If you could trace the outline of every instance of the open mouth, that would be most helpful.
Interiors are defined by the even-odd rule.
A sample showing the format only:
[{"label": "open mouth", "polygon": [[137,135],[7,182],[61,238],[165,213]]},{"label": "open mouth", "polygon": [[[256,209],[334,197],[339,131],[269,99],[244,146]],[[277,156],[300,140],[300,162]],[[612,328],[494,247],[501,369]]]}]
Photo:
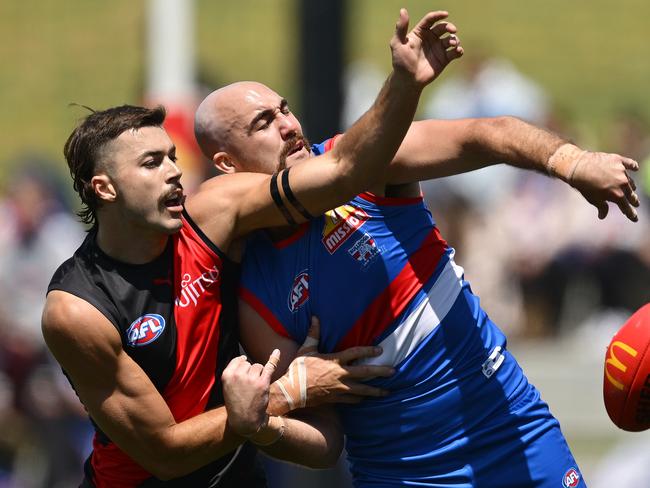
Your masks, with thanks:
[{"label": "open mouth", "polygon": [[164,199],[163,204],[169,211],[174,212],[182,212],[184,203],[186,198],[181,187],[180,189],[175,190]]},{"label": "open mouth", "polygon": [[298,140],[297,142],[290,150],[287,154],[287,156],[290,156],[299,152],[305,147],[304,145],[304,141],[302,140]]}]

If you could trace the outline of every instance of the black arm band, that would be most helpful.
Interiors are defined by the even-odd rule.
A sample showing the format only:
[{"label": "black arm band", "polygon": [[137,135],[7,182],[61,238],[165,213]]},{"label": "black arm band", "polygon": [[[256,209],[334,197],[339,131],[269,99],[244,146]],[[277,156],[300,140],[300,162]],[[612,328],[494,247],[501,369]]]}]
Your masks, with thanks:
[{"label": "black arm band", "polygon": [[291,168],[287,168],[282,174],[282,185],[284,193],[289,201],[302,216],[309,220],[314,218],[303,206],[298,200],[293,193],[290,187],[288,177],[290,169]]},{"label": "black arm band", "polygon": [[289,211],[286,207],[279,192],[277,182],[277,178],[278,174],[274,173],[271,177],[270,182],[270,192],[275,204],[279,209],[282,213],[288,223],[293,226],[298,225],[294,219]]}]

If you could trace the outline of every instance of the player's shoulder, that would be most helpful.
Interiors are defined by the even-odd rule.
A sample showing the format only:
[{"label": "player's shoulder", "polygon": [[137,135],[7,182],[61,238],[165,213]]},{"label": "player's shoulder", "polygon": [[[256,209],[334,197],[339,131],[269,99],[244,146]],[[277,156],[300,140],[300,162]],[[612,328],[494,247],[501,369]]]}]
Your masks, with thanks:
[{"label": "player's shoulder", "polygon": [[72,349],[77,345],[81,348],[86,347],[97,341],[121,344],[119,336],[110,322],[100,311],[87,301],[71,293],[60,290],[52,290],[47,296],[42,316],[42,332],[48,346],[61,346],[65,345],[65,349]]}]

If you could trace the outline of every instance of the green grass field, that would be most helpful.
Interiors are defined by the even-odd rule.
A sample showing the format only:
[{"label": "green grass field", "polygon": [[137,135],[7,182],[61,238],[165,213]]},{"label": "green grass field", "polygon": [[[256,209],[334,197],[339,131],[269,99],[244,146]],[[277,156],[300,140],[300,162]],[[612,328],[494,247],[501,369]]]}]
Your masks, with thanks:
[{"label": "green grass field", "polygon": [[[497,0],[492,2],[469,0],[426,2],[419,0],[350,0],[347,20],[348,60],[367,59],[387,70],[389,61],[387,43],[400,5],[408,7],[414,19],[431,8],[447,8],[461,30],[466,50],[481,49],[511,59],[521,71],[542,83],[563,113],[594,135],[607,130],[606,120],[622,107],[632,106],[650,118],[650,97],[646,96],[650,77],[650,36],[644,23],[650,16],[650,3],[639,0],[622,0],[615,4],[601,0],[527,0]],[[71,102],[100,107],[141,100],[144,76],[145,2],[126,0],[68,0],[64,2],[6,0],[0,3],[0,101],[2,109],[0,116],[0,181],[18,154],[27,151],[43,153],[61,162],[61,147],[77,118],[85,114],[82,109],[67,106]],[[236,2],[196,0],[198,59],[201,79],[210,86],[239,79],[258,79],[276,88],[292,100],[297,100],[296,55],[298,17],[293,0],[240,0]],[[460,68],[452,65],[447,76]]]}]

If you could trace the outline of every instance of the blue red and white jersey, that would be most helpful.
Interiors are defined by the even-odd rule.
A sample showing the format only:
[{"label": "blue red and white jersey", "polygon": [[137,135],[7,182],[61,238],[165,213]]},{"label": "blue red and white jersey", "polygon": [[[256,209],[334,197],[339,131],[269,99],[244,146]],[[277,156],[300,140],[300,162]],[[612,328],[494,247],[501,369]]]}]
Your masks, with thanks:
[{"label": "blue red and white jersey", "polygon": [[[397,372],[391,377],[370,382],[390,391],[389,396],[339,408],[346,436],[346,447],[356,486],[389,486],[412,484],[419,486],[486,486],[495,487],[562,486],[560,478],[572,469],[579,472],[554,419],[507,349],[505,336],[487,316],[463,276],[463,269],[454,262],[454,250],[443,240],[422,198],[388,198],[366,193],[300,227],[291,237],[275,243],[263,231],[254,235],[247,244],[239,296],[254,308],[277,333],[303,343],[313,314],[321,320],[320,352],[328,353],[359,345],[382,345],[383,354],[364,363],[393,365]],[[316,155],[329,148],[332,140],[313,148]],[[548,473],[553,462],[558,473]],[[504,477],[506,463],[510,474]]]}]

